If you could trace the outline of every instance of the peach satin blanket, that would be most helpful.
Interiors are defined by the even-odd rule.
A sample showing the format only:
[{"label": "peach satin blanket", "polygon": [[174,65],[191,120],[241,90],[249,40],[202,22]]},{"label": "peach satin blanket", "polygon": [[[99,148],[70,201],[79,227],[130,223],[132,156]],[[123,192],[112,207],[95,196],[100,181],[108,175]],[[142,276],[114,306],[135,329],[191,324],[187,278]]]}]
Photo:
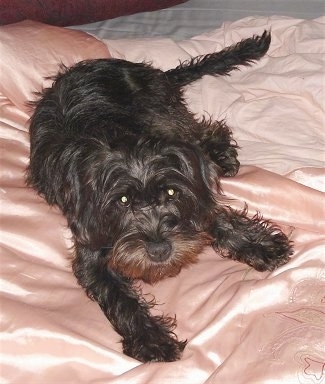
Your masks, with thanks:
[{"label": "peach satin blanket", "polygon": [[[186,41],[176,43],[166,39],[100,41],[84,33],[28,22],[0,27],[0,46],[1,221],[1,383],[26,384],[74,383],[79,384],[158,384],[173,383],[196,384],[236,384],[285,383],[320,384],[325,382],[325,313],[324,178],[324,49],[325,18],[309,21],[280,18],[248,18],[232,23],[225,23],[222,28]],[[70,268],[71,247],[70,234],[63,217],[57,209],[50,208],[35,192],[24,185],[24,170],[28,162],[29,149],[28,122],[30,112],[24,103],[48,81],[43,77],[55,74],[60,61],[68,65],[86,58],[115,56],[135,61],[151,61],[154,65],[167,69],[190,56],[218,50],[245,37],[260,33],[265,29],[272,29],[272,43],[268,55],[255,65],[223,78],[206,77],[187,88],[186,97],[192,110],[199,115],[208,114],[217,119],[226,118],[241,148],[240,157],[242,168],[236,177],[223,180],[223,187],[233,206],[242,207],[245,200],[252,214],[259,210],[265,217],[279,222],[295,243],[295,253],[288,264],[271,273],[258,273],[245,265],[222,258],[211,249],[206,249],[197,264],[181,272],[179,276],[161,282],[153,287],[142,284],[144,292],[154,294],[159,304],[154,311],[178,315],[177,335],[189,341],[181,360],[176,362],[143,364],[122,354],[119,339],[97,305],[89,300],[76,282]]]}]

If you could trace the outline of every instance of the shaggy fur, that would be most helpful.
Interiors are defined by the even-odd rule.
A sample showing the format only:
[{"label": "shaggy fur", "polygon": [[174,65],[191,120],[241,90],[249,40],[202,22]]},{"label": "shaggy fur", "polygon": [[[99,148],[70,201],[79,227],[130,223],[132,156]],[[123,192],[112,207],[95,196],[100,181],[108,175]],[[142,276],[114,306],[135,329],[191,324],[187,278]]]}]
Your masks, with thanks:
[{"label": "shaggy fur", "polygon": [[234,176],[238,172],[237,147],[230,130],[224,122],[196,119],[187,108],[183,98],[183,87],[205,75],[226,75],[240,65],[247,65],[265,55],[270,43],[270,34],[264,32],[262,36],[254,36],[219,52],[196,58],[181,64],[177,68],[164,72],[147,64],[114,59],[100,59],[81,62],[70,68],[63,68],[49,89],[45,89],[36,104],[30,127],[31,150],[27,181],[51,205],[57,205],[66,217],[73,236],[75,247],[73,272],[89,297],[97,302],[116,331],[121,335],[124,353],[141,361],[173,361],[180,358],[186,342],[178,340],[174,332],[175,320],[167,317],[152,316],[149,312],[154,303],[146,302],[134,285],[136,278],[151,283],[177,275],[183,267],[193,264],[204,247],[211,246],[223,256],[246,263],[260,271],[271,270],[287,262],[292,251],[290,242],[277,226],[257,216],[248,218],[245,211],[239,212],[227,207],[222,201],[219,176]]}]

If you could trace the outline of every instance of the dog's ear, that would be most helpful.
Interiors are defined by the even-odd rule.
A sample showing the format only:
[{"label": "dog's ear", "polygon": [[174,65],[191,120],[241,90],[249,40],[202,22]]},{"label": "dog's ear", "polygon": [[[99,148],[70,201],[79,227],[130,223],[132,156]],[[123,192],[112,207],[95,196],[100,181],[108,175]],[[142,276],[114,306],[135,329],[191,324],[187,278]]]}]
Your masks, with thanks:
[{"label": "dog's ear", "polygon": [[60,171],[61,179],[57,184],[58,192],[56,195],[55,201],[66,217],[70,228],[73,234],[75,241],[89,248],[98,247],[102,242],[103,215],[101,214],[100,187],[103,165],[107,163],[107,159],[112,156],[112,152],[107,145],[96,140],[80,139],[75,142],[67,145],[60,153],[60,159],[57,163],[63,168]]},{"label": "dog's ear", "polygon": [[98,211],[97,207],[94,205],[94,201],[91,197],[88,199],[88,194],[83,192],[82,199],[74,193],[70,193],[70,203],[75,204],[74,211],[66,214],[69,226],[76,242],[90,249],[99,249],[104,245],[101,233],[101,222],[100,217],[96,211]]},{"label": "dog's ear", "polygon": [[200,147],[187,143],[182,142],[168,145],[164,150],[169,156],[174,155],[182,172],[189,180],[193,180],[198,189],[197,193],[201,196],[205,195],[203,189],[210,191],[213,189],[220,191],[220,186],[218,174],[219,174],[217,165],[210,161],[210,159],[206,157]]},{"label": "dog's ear", "polygon": [[219,192],[221,192],[221,188],[219,178],[220,171],[218,167],[215,163],[210,161],[202,151],[198,148],[196,150],[196,155],[198,159],[198,162],[202,179],[205,184],[210,190],[214,189]]}]

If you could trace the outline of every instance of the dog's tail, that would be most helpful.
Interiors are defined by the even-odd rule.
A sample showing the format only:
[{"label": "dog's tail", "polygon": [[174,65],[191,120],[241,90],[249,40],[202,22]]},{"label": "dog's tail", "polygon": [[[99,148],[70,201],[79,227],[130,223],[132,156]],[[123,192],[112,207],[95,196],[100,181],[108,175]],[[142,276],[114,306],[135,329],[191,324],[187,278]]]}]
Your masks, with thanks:
[{"label": "dog's tail", "polygon": [[230,71],[238,69],[238,66],[243,65],[249,65],[253,62],[260,59],[268,50],[271,40],[271,34],[265,30],[261,36],[256,36],[243,40],[236,44],[226,48],[218,52],[213,53],[196,57],[182,63],[180,65],[173,69],[166,71],[166,74],[172,83],[180,87],[184,86],[199,79],[205,75],[219,76],[220,75],[228,75]]}]

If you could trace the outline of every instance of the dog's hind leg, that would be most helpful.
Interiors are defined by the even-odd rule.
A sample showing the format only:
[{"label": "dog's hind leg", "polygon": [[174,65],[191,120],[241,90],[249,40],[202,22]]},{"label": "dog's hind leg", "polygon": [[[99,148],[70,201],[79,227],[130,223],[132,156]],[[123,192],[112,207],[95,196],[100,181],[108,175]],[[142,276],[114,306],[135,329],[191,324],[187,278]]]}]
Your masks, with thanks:
[{"label": "dog's hind leg", "polygon": [[211,120],[204,119],[200,122],[201,128],[197,130],[196,134],[198,142],[204,153],[218,166],[219,176],[233,176],[237,174],[240,164],[237,158],[237,149],[238,147],[236,142],[233,138],[231,131],[224,121],[216,121],[214,122]]},{"label": "dog's hind leg", "polygon": [[219,76],[220,75],[228,75],[232,70],[236,70],[241,65],[248,65],[264,56],[268,49],[271,41],[271,36],[269,32],[265,31],[261,36],[255,36],[243,40],[236,44],[226,48],[218,52],[213,53],[196,57],[182,63],[177,67],[166,72],[167,76],[171,82],[181,87],[186,85],[201,78],[205,75]]},{"label": "dog's hind leg", "polygon": [[77,245],[76,248],[76,255],[73,264],[73,271],[78,280],[79,284],[83,287],[89,297],[98,303],[104,313],[114,328],[122,337],[123,353],[143,362],[156,361],[174,361],[179,359],[187,342],[178,341],[176,335],[172,332],[176,324],[175,319],[159,316],[151,316],[149,310],[154,305],[153,301],[148,303],[142,298],[137,290],[133,288],[130,280],[124,278],[108,268],[106,252],[102,251],[93,251]]}]

